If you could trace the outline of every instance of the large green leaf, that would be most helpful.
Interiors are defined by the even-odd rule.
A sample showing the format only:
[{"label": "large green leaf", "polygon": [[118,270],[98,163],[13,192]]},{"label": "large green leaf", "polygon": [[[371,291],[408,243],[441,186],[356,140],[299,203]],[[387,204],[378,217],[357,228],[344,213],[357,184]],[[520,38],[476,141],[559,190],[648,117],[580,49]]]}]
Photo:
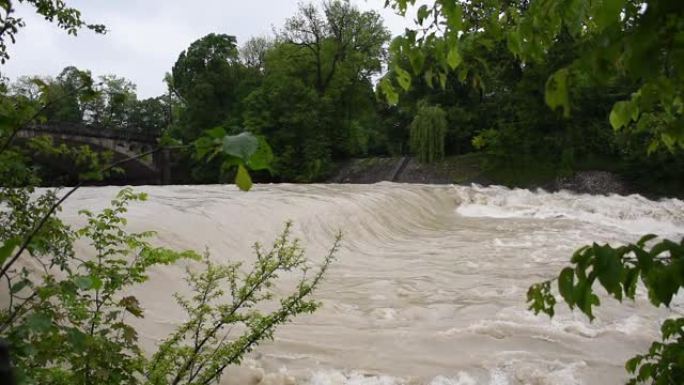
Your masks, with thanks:
[{"label": "large green leaf", "polygon": [[616,22],[620,19],[622,9],[625,4],[625,0],[595,0],[593,9],[594,19],[599,30],[603,30],[609,25]]},{"label": "large green leaf", "polygon": [[623,271],[623,266],[616,250],[607,245],[602,246],[594,245],[593,248],[596,260],[594,265],[599,281],[609,293],[613,294],[617,299],[622,300],[622,290],[620,286],[620,282]]},{"label": "large green leaf", "polygon": [[462,58],[459,51],[458,46],[455,45],[450,48],[448,53],[447,56],[447,63],[452,70],[457,68],[461,63],[462,62]]},{"label": "large green leaf", "polygon": [[13,294],[18,293],[31,284],[31,281],[25,278],[17,282],[12,285],[10,289],[10,293]]},{"label": "large green leaf", "polygon": [[574,271],[571,267],[566,267],[561,273],[558,278],[558,285],[559,291],[562,296],[571,308],[574,306],[575,301],[573,296],[574,282]]},{"label": "large green leaf", "polygon": [[638,114],[638,110],[636,106],[630,101],[620,101],[615,103],[610,113],[609,118],[610,123],[613,129],[617,130],[628,125],[632,120],[636,120]]},{"label": "large green leaf", "polygon": [[410,89],[411,85],[411,77],[409,73],[405,70],[399,66],[395,66],[394,68],[394,72],[395,72],[397,76],[397,80],[399,84],[404,91],[408,91]]},{"label": "large green leaf", "polygon": [[29,315],[26,319],[26,325],[32,332],[37,333],[45,332],[51,327],[52,323],[52,318],[48,315],[44,313],[40,312],[36,312]]},{"label": "large green leaf", "polygon": [[0,248],[0,266],[2,266],[7,259],[12,253],[16,247],[20,245],[20,240],[17,238],[9,238]]},{"label": "large green leaf", "polygon": [[563,116],[567,118],[570,116],[570,110],[569,95],[567,85],[567,81],[569,73],[567,67],[559,70],[549,77],[546,83],[545,92],[545,100],[548,106],[555,110],[560,107],[563,109]]},{"label": "large green leaf", "polygon": [[399,95],[392,84],[390,80],[386,77],[380,81],[379,86],[381,92],[385,95],[387,102],[391,105],[395,105],[398,103]]},{"label": "large green leaf", "polygon": [[652,303],[657,306],[661,304],[669,306],[672,299],[679,289],[680,287],[678,280],[676,268],[663,266],[657,266],[650,270],[646,277],[645,281],[649,290],[649,296]]},{"label": "large green leaf", "polygon": [[223,144],[222,149],[225,154],[239,158],[246,163],[258,149],[259,145],[259,140],[252,133],[244,132],[237,135],[228,135],[223,138]]},{"label": "large green leaf", "polygon": [[429,17],[431,12],[428,8],[428,6],[424,4],[420,6],[417,12],[417,18],[418,24],[422,25],[425,19]]},{"label": "large green leaf", "polygon": [[211,129],[205,130],[204,133],[207,136],[216,139],[220,139],[227,135],[224,128],[220,126],[218,126]]},{"label": "large green leaf", "polygon": [[86,290],[90,289],[93,285],[93,281],[91,277],[89,276],[76,276],[73,280],[73,281],[76,285],[76,286],[82,290]]},{"label": "large green leaf", "polygon": [[248,172],[242,164],[238,165],[237,173],[235,179],[235,184],[243,191],[249,191],[252,186],[252,181],[250,176]]},{"label": "large green leaf", "polygon": [[592,288],[592,283],[587,280],[580,280],[573,290],[573,296],[575,299],[576,304],[582,312],[588,316],[590,320],[593,320],[594,318],[592,310],[593,306],[600,305],[600,301],[598,297],[593,293]]},{"label": "large green leaf", "polygon": [[271,148],[267,142],[264,137],[258,136],[258,147],[257,149],[246,163],[249,168],[253,170],[257,170],[270,169],[274,158]]}]

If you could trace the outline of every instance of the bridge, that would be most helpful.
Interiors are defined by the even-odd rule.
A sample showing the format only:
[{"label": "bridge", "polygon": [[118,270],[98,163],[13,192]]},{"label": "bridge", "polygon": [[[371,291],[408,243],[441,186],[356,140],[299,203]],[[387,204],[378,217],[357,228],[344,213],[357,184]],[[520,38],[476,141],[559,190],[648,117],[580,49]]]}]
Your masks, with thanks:
[{"label": "bridge", "polygon": [[40,136],[48,136],[57,142],[73,145],[88,145],[95,151],[111,151],[115,161],[138,157],[122,164],[121,168],[125,170],[124,180],[136,183],[155,184],[167,184],[170,180],[170,155],[168,150],[161,150],[145,156],[140,155],[153,150],[158,146],[158,135],[149,134],[132,129],[113,129],[96,127],[79,124],[51,124],[47,125],[41,124],[35,124],[19,131],[17,135],[19,138],[28,139]]}]

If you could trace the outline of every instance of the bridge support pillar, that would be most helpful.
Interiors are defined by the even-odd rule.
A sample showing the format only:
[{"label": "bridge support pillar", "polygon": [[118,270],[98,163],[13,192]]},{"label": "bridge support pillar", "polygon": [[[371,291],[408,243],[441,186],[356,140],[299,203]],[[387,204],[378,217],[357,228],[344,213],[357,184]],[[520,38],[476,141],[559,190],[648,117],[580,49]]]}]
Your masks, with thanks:
[{"label": "bridge support pillar", "polygon": [[159,166],[161,173],[161,181],[160,181],[162,185],[167,185],[171,183],[171,158],[169,149],[161,149],[161,163]]}]

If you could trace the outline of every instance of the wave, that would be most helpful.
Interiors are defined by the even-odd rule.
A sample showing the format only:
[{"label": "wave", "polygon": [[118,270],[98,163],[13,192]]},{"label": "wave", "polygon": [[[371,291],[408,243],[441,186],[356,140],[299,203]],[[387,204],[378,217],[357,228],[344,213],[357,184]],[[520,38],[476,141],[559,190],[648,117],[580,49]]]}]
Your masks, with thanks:
[{"label": "wave", "polygon": [[627,196],[613,195],[608,196],[598,195],[580,194],[564,191],[550,193],[542,190],[512,189],[500,186],[453,186],[460,203],[455,212],[464,217],[510,219],[567,219],[604,226],[609,226],[630,234],[655,233],[665,235],[677,235],[684,234],[684,201],[677,199],[650,200],[640,195],[631,195]]}]

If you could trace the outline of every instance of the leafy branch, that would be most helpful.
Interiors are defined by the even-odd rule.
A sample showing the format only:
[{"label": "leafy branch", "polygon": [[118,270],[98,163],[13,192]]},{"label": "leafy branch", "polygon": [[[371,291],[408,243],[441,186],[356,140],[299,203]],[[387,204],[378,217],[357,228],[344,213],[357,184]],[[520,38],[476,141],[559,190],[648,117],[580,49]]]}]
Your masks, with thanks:
[{"label": "leafy branch", "polygon": [[[555,281],[560,295],[572,310],[577,308],[593,320],[593,307],[600,305],[600,299],[593,289],[596,283],[603,287],[610,296],[622,302],[623,298],[635,299],[637,285],[639,281],[647,288],[649,301],[656,307],[662,305],[669,306],[673,298],[684,285],[684,237],[679,243],[665,239],[647,247],[649,241],[653,240],[657,237],[651,234],[643,237],[636,243],[618,247],[595,244],[583,247],[576,251],[571,260],[574,266],[564,268]],[[628,371],[638,375],[629,382],[634,384],[652,379],[656,384],[674,384],[684,382],[684,318],[668,319],[662,325],[662,342],[654,342],[647,354],[634,357],[625,365]],[[556,298],[552,292],[553,279],[530,286],[527,295],[529,307],[535,314],[544,313],[553,318],[555,312]]]},{"label": "leafy branch", "polygon": [[[299,314],[312,312],[320,305],[315,301],[307,299],[320,282],[339,248],[341,234],[337,236],[336,241],[313,276],[307,278],[307,273],[310,269],[304,256],[304,251],[297,240],[290,241],[291,224],[287,223],[281,235],[267,252],[257,243],[254,248],[257,257],[248,274],[240,275],[241,264],[217,265],[206,258],[204,270],[200,273],[189,271],[187,280],[195,295],[188,299],[177,295],[177,301],[189,316],[188,320],[178,328],[176,332],[160,345],[158,352],[152,357],[146,376],[150,384],[208,384],[216,381],[227,366],[240,363],[244,355],[249,352],[261,341],[273,338],[274,328]],[[259,308],[274,301],[275,294],[272,289],[277,286],[281,273],[298,273],[302,275],[293,293],[280,299],[276,311],[265,312]],[[230,333],[233,329],[244,330],[240,335],[231,338]]]}]

